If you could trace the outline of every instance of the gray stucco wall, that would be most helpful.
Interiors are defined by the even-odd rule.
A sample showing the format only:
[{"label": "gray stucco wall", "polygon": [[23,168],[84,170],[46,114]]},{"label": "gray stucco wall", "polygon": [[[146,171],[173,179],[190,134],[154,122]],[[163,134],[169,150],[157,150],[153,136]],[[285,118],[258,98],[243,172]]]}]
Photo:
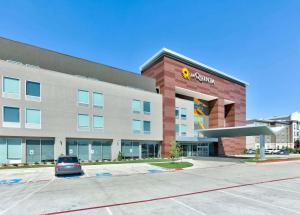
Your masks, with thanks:
[{"label": "gray stucco wall", "polygon": [[[0,60],[0,74],[1,78],[0,91],[2,93],[2,80],[3,76],[14,77],[20,79],[21,83],[21,99],[11,99],[0,96],[0,102],[1,106],[0,111],[0,136],[37,137],[51,137],[55,138],[55,157],[66,151],[66,147],[65,142],[66,138],[84,138],[107,139],[113,140],[112,151],[112,159],[116,158],[121,146],[121,139],[138,140],[149,140],[162,141],[162,99],[161,95],[147,91],[118,85],[80,76],[76,76],[48,70],[28,67],[24,65],[20,65]],[[6,128],[2,126],[3,108],[4,105],[11,106],[15,106],[20,108],[21,128]],[[36,108],[41,110],[41,129],[31,129],[25,128],[25,108]],[[31,80],[41,83],[41,102],[33,101],[27,101],[25,98],[25,80]],[[151,121],[151,134],[134,134],[132,131],[132,119],[147,120]],[[151,114],[147,115],[142,112],[137,114],[132,112],[132,100],[151,101]],[[87,113],[90,117],[90,129],[87,131],[80,131],[77,127],[77,113]],[[82,107],[77,104],[77,93],[78,89],[86,90],[90,92],[90,103],[88,107]],[[104,94],[104,109],[94,108],[92,104],[92,92],[98,92]],[[92,121],[93,114],[104,116],[104,129],[100,131],[93,130]]]}]

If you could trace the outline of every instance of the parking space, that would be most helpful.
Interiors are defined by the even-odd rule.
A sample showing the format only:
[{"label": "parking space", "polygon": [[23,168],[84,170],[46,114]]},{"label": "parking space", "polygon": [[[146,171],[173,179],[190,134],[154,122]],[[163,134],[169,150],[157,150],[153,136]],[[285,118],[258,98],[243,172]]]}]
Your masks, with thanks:
[{"label": "parking space", "polygon": [[[99,173],[100,176],[64,179],[58,179],[53,177],[47,181],[39,181],[16,185],[0,184],[0,214],[22,214],[22,211],[30,211],[30,214],[56,214],[60,213],[81,214],[114,214],[118,215],[125,214],[209,214],[300,214],[300,201],[300,161],[294,162],[258,165],[240,163],[233,165],[211,166],[207,168],[196,168],[188,170],[171,172],[163,172],[146,165],[137,167],[136,174],[124,174],[125,168],[117,175],[117,169],[104,167],[100,170],[92,166],[87,169],[90,175]],[[135,165],[127,166],[128,170],[135,169]],[[138,174],[141,172],[150,172],[147,174]]]}]

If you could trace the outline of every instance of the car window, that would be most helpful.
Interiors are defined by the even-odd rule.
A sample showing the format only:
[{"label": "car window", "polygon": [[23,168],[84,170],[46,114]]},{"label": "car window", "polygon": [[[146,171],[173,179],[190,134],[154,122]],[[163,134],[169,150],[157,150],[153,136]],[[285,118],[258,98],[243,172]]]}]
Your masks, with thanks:
[{"label": "car window", "polygon": [[78,161],[77,157],[60,157],[57,162],[58,163],[78,163]]}]

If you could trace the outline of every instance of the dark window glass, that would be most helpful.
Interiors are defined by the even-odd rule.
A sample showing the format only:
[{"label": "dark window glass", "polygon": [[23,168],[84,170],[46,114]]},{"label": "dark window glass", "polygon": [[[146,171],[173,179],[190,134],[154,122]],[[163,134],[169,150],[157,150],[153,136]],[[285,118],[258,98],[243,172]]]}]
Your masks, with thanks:
[{"label": "dark window glass", "polygon": [[57,163],[78,163],[78,161],[77,157],[61,157],[59,158]]},{"label": "dark window glass", "polygon": [[26,81],[26,95],[40,97],[40,83],[30,81]]},{"label": "dark window glass", "polygon": [[146,113],[150,113],[151,111],[150,102],[146,101],[144,101],[143,104],[144,112]]},{"label": "dark window glass", "polygon": [[12,107],[4,107],[4,122],[18,122],[16,123],[20,122],[19,109],[20,108]]},{"label": "dark window glass", "polygon": [[146,121],[142,122],[144,123],[144,132],[149,132],[147,133],[151,132],[151,125],[150,121]]}]

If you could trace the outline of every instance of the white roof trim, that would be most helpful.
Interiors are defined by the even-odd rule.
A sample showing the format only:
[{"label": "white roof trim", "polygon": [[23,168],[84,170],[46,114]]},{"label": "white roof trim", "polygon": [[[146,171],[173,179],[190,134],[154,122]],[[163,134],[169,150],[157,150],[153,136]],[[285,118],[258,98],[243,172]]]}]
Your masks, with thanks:
[{"label": "white roof trim", "polygon": [[244,84],[248,86],[249,86],[249,83],[239,79],[233,76],[227,74],[221,71],[209,66],[194,60],[190,58],[178,53],[173,51],[166,48],[162,48],[161,50],[156,53],[143,64],[140,67],[140,71],[144,70],[147,67],[162,55],[165,54],[169,54],[179,58],[185,61],[187,61],[194,64],[207,69],[211,71],[217,75],[228,77],[228,78]]}]

